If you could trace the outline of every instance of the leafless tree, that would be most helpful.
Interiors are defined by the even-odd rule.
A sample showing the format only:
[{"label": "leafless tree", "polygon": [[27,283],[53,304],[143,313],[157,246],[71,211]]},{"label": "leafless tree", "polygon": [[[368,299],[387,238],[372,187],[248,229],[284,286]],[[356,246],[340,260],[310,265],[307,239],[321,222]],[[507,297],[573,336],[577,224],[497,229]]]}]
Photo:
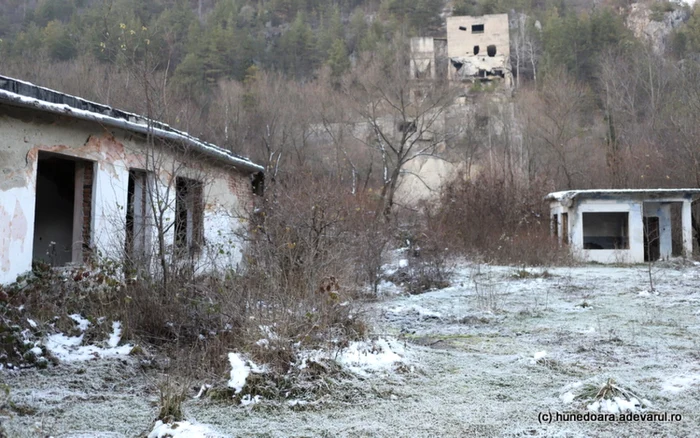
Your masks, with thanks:
[{"label": "leafless tree", "polygon": [[361,66],[344,80],[343,91],[353,105],[353,109],[366,128],[357,138],[379,155],[382,171],[382,187],[380,196],[383,202],[383,216],[388,219],[395,204],[395,196],[402,175],[408,163],[420,157],[436,157],[440,148],[446,145],[444,124],[445,112],[454,101],[455,90],[446,83],[434,82],[418,84],[410,78],[406,51],[396,49],[395,58],[390,60],[380,59],[363,60]]}]

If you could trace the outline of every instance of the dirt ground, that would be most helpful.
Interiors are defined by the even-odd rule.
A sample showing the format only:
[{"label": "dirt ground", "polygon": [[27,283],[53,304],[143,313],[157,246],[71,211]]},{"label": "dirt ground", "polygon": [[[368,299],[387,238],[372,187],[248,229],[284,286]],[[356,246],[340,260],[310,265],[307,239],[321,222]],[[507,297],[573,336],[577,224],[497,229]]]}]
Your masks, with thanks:
[{"label": "dirt ground", "polygon": [[[369,306],[373,337],[393,339],[402,344],[403,363],[392,370],[344,380],[331,396],[314,404],[293,407],[265,402],[243,408],[226,403],[190,398],[185,404],[185,415],[189,421],[207,424],[225,437],[391,437],[404,436],[543,437],[698,436],[700,428],[700,349],[700,266],[678,262],[654,265],[651,288],[648,266],[618,267],[589,266],[522,270],[516,268],[466,264],[457,269],[451,287],[422,295],[392,295]],[[144,437],[152,427],[158,406],[153,375],[140,371],[133,357],[61,364],[45,370],[3,371],[0,377],[9,388],[14,411],[1,421],[9,437]],[[585,396],[583,388],[603,385],[609,378],[646,402],[637,412],[664,412],[682,415],[680,422],[561,421],[543,425],[537,420],[541,412],[586,412],[593,399]]]}]

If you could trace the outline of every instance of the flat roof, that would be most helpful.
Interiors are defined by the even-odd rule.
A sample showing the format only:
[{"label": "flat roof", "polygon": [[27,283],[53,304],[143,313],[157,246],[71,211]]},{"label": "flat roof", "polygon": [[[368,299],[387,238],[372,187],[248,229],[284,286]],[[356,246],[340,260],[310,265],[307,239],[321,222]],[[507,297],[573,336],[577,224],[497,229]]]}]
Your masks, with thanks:
[{"label": "flat roof", "polygon": [[688,196],[700,195],[700,188],[688,188],[666,189],[660,188],[658,189],[599,189],[562,191],[549,193],[544,199],[548,201],[553,201],[572,200],[577,197],[585,197],[589,198],[594,197],[623,198],[636,198],[648,196],[651,200],[665,197],[680,198]]},{"label": "flat roof", "polygon": [[195,151],[243,170],[250,172],[263,172],[264,168],[247,158],[178,130],[164,123],[136,114],[120,110],[101,104],[16,79],[0,75],[0,103],[42,111],[94,122],[111,127],[153,136],[159,138],[181,143]]}]

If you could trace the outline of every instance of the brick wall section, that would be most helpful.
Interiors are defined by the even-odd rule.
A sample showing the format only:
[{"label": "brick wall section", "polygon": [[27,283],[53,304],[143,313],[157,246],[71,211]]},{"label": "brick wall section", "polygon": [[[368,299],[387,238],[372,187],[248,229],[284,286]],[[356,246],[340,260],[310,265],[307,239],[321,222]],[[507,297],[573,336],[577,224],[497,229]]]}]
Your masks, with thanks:
[{"label": "brick wall section", "polygon": [[253,197],[251,180],[250,179],[250,175],[246,173],[231,172],[229,178],[229,187],[234,195],[236,195],[239,200],[239,205],[247,209],[252,207]]},{"label": "brick wall section", "polygon": [[91,256],[91,236],[92,200],[94,163],[90,162],[84,163],[83,192],[83,200],[82,211],[83,215],[82,228],[83,254],[83,260],[85,261]]}]

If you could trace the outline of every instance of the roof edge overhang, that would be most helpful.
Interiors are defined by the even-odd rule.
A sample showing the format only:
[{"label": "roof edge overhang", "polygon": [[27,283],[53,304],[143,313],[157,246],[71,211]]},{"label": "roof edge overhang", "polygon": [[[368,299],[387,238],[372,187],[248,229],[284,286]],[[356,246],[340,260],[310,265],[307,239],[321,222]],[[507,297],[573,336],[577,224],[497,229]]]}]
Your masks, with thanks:
[{"label": "roof edge overhang", "polygon": [[700,197],[700,188],[681,188],[677,189],[612,189],[590,190],[575,190],[555,192],[550,193],[544,197],[544,201],[559,202],[573,201],[578,198],[593,199],[637,199],[644,198],[652,201],[661,198],[691,198],[696,199]]},{"label": "roof edge overhang", "polygon": [[181,143],[195,151],[216,160],[233,166],[240,170],[246,171],[250,173],[264,172],[264,167],[212,144],[198,139],[186,133],[172,128],[164,129],[158,126],[168,126],[150,120],[142,116],[138,116],[140,120],[146,121],[146,123],[139,123],[75,108],[68,105],[49,102],[0,89],[0,101],[9,105],[42,111],[97,123],[102,125],[142,134]]}]

